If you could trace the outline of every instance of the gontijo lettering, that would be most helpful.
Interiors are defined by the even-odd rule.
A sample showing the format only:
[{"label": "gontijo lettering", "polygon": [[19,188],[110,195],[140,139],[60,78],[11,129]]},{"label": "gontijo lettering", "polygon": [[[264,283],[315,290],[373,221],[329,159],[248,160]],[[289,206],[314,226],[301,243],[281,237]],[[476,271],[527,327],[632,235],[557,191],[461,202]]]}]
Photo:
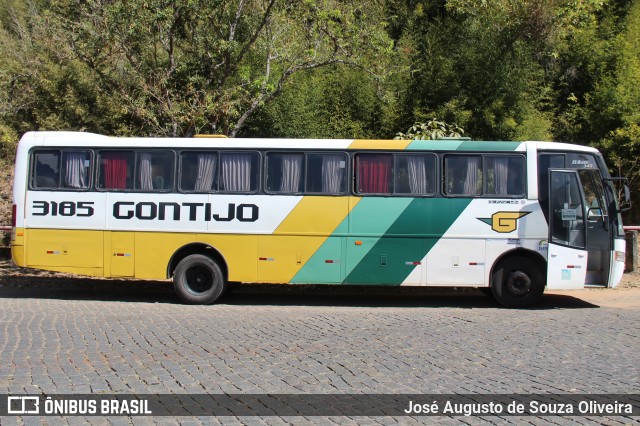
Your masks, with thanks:
[{"label": "gontijo lettering", "polygon": [[188,221],[204,220],[206,222],[213,220],[227,222],[234,220],[242,222],[255,222],[259,216],[259,209],[257,205],[253,204],[241,204],[229,203],[223,211],[218,213],[213,213],[213,203],[199,203],[195,202],[187,203],[165,202],[139,202],[119,201],[113,204],[113,217],[117,219],[131,219],[135,217],[140,220],[170,220],[179,221],[184,214],[188,214]]}]

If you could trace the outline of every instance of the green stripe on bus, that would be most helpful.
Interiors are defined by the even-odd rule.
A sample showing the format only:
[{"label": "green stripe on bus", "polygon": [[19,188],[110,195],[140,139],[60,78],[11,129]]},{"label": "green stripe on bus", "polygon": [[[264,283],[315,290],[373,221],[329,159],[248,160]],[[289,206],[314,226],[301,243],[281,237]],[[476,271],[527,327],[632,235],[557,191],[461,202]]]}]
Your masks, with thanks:
[{"label": "green stripe on bus", "polygon": [[406,150],[446,151],[479,151],[492,152],[515,151],[522,142],[500,141],[472,141],[450,140],[414,140],[407,146]]},{"label": "green stripe on bus", "polygon": [[521,142],[502,141],[498,142],[472,141],[464,141],[460,146],[458,150],[465,151],[463,150],[474,151],[514,151],[520,146]]},{"label": "green stripe on bus", "polygon": [[453,151],[458,150],[463,141],[457,140],[414,140],[407,146],[406,150],[417,150],[440,151]]},{"label": "green stripe on bus", "polygon": [[[369,248],[382,236],[386,234],[388,230],[411,203],[412,198],[382,197],[365,197],[356,205],[350,213],[336,229],[329,238],[313,255],[293,278],[290,282],[301,283],[326,282],[325,274],[327,270],[326,260],[335,259],[337,254],[342,260],[347,258],[347,265],[357,265],[366,255]],[[355,235],[351,239],[352,248],[347,241],[346,255],[342,255],[344,246],[340,247],[340,253],[335,253],[338,248],[334,236]],[[367,241],[369,244],[355,246],[354,240]]]},{"label": "green stripe on bus", "polygon": [[[470,203],[471,199],[422,198],[413,200],[404,211],[388,229],[384,237],[378,239],[359,262],[347,272],[344,283],[367,284],[399,285],[408,277],[415,267],[412,263],[421,261],[445,233],[462,212]],[[347,243],[347,255],[349,255],[350,244]],[[347,258],[347,265],[351,259]]]}]

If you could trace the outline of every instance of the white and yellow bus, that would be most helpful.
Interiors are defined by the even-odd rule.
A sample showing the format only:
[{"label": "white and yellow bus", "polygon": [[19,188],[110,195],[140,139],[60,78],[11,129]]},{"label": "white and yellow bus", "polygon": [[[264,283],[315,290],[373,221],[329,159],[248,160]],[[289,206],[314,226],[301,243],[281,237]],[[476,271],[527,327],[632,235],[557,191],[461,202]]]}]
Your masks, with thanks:
[{"label": "white and yellow bus", "polygon": [[177,295],[186,303],[214,303],[230,282],[480,287],[492,292],[500,303],[511,308],[537,303],[545,288],[572,289],[588,286],[616,287],[623,273],[625,245],[618,201],[604,159],[594,148],[547,142],[486,142],[465,140],[409,141],[346,140],[117,138],[78,132],[29,132],[18,143],[13,194],[12,258],[17,266],[105,277],[172,278]]}]

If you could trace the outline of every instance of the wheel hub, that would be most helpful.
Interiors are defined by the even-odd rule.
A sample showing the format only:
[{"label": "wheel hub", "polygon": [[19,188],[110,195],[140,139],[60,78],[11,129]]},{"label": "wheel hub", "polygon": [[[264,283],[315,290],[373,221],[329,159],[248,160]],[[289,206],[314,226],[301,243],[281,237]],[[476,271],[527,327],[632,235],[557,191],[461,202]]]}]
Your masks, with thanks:
[{"label": "wheel hub", "polygon": [[522,296],[526,294],[532,290],[533,286],[533,281],[529,275],[522,271],[514,271],[509,274],[507,279],[505,288],[511,295],[516,296]]},{"label": "wheel hub", "polygon": [[213,287],[213,280],[211,276],[206,271],[201,268],[197,267],[193,267],[187,271],[186,275],[187,279],[188,289],[191,293],[195,294],[199,294],[204,293]]}]

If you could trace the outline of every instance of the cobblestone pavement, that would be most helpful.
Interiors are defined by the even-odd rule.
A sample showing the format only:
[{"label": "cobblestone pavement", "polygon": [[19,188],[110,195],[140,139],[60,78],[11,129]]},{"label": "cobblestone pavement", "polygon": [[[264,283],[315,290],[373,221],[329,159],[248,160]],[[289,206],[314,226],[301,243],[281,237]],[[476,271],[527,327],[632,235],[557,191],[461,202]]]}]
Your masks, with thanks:
[{"label": "cobblestone pavement", "polygon": [[[502,310],[489,298],[475,291],[262,286],[240,286],[214,306],[187,306],[179,304],[168,283],[135,282],[49,276],[45,279],[28,275],[7,280],[0,275],[0,392],[35,394],[88,393],[389,393],[640,393],[640,288],[547,294],[539,308],[530,310]],[[240,417],[166,418],[19,418],[3,417],[1,424],[79,423],[150,424],[204,423],[245,424],[383,424],[433,422],[433,418],[284,417],[244,418]],[[443,420],[473,424],[484,422],[550,424],[625,424],[638,420],[624,417],[458,418]],[[596,303],[612,293],[637,303]]]}]

